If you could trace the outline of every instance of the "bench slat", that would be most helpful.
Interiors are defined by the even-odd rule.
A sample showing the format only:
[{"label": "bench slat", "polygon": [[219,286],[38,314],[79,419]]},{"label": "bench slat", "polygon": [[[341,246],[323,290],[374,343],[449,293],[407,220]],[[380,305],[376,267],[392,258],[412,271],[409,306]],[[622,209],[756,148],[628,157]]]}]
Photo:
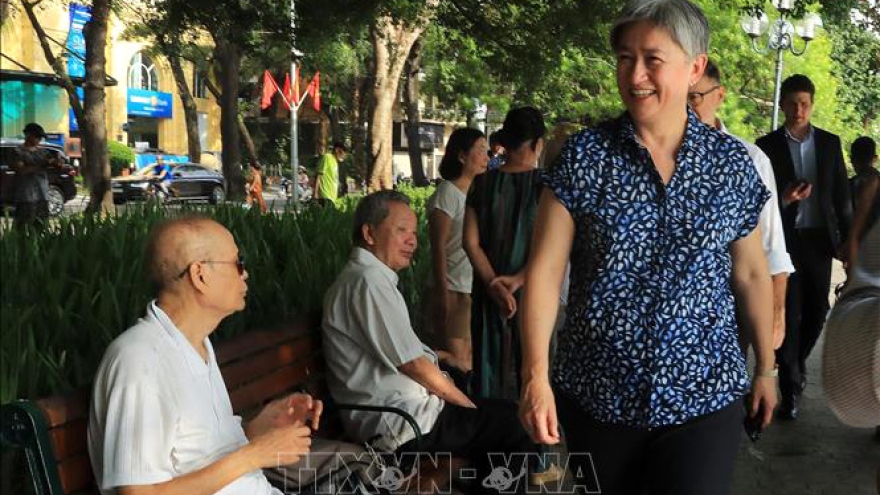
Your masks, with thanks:
[{"label": "bench slat", "polygon": [[252,354],[243,359],[229,362],[220,370],[228,390],[234,390],[243,384],[256,379],[270,372],[309,357],[314,351],[318,344],[317,337],[306,335],[293,340],[283,341],[272,347],[256,354]]},{"label": "bench slat", "polygon": [[79,491],[84,491],[89,492],[95,488],[95,481],[88,454],[84,454],[68,458],[60,462],[58,466],[59,475],[64,493],[71,493]]},{"label": "bench slat", "polygon": [[87,447],[87,432],[88,420],[77,420],[49,430],[49,437],[56,455],[56,459],[60,461],[79,454],[88,454]]},{"label": "bench slat", "polygon": [[299,362],[294,365],[288,366],[266,375],[240,388],[228,391],[234,412],[240,414],[264,403],[270,398],[274,398],[289,392],[298,385],[305,381],[312,369],[318,366],[317,360],[313,358]]},{"label": "bench slat", "polygon": [[320,320],[312,316],[302,321],[297,321],[275,330],[261,330],[251,331],[222,342],[215,349],[215,353],[219,366],[223,367],[227,363],[271,347],[276,344],[290,338],[305,334],[319,334]]},{"label": "bench slat", "polygon": [[88,391],[79,390],[72,393],[53,396],[41,399],[35,401],[38,407],[43,411],[47,424],[47,428],[54,428],[72,421],[80,420],[88,418],[90,403],[90,396]]}]

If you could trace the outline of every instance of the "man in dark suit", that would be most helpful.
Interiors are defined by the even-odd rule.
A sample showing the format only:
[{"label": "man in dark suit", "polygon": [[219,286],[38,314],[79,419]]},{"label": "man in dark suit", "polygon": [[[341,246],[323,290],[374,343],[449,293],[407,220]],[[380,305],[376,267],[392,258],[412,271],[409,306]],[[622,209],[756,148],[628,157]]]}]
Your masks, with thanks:
[{"label": "man in dark suit", "polygon": [[782,82],[780,108],[785,116],[784,126],[758,139],[757,144],[770,158],[775,174],[787,247],[796,270],[790,279],[786,301],[786,338],[777,353],[780,386],[782,397],[779,413],[781,418],[796,419],[798,414],[798,399],[806,385],[805,362],[820,335],[829,307],[828,301],[832,257],[841,258],[843,242],[847,239],[852,217],[852,209],[846,171],[839,137],[810,124],[815,87],[807,76],[796,74]]}]

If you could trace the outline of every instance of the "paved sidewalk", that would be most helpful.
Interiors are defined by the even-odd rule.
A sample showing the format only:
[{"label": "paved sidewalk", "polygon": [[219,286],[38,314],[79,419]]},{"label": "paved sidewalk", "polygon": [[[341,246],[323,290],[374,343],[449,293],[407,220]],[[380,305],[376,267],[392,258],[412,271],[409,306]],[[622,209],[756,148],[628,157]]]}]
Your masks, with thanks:
[{"label": "paved sidewalk", "polygon": [[[744,436],[737,463],[732,495],[876,495],[875,481],[877,469],[880,464],[880,444],[873,440],[873,430],[851,428],[840,423],[826,405],[821,382],[821,355],[825,339],[821,339],[808,361],[808,385],[802,398],[799,419],[792,422],[774,421],[759,441],[753,444]],[[832,287],[844,278],[839,265],[835,263]]]}]

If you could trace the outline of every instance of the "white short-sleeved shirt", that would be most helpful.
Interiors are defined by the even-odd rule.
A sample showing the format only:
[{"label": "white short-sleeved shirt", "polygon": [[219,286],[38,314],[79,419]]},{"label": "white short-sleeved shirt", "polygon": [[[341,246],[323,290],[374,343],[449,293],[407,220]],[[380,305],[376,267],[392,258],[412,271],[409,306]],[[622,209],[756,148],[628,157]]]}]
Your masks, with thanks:
[{"label": "white short-sleeved shirt", "polygon": [[[422,356],[436,362],[436,355],[420,341],[412,329],[405,300],[397,287],[398,275],[366,249],[355,248],[348,263],[325,295],[322,327],[324,355],[329,370],[328,385],[336,402],[397,407],[414,416],[423,434],[431,430],[445,404],[443,400],[412,379],[398,370],[400,366]],[[396,414],[355,411],[342,411],[341,416],[347,432],[360,441],[375,441],[378,434],[383,449],[393,450],[415,437],[412,429]]]},{"label": "white short-sleeved shirt", "polygon": [[[165,482],[207,466],[245,445],[248,441],[241,425],[241,418],[233,414],[231,403],[210,342],[205,339],[209,359],[206,363],[154,301],[149,304],[146,316],[110,344],[99,366],[93,390],[88,432],[88,447],[95,477],[103,495],[115,494],[115,486],[148,485]],[[280,491],[272,487],[258,469],[238,479],[215,493],[225,495],[281,495]]]},{"label": "white short-sleeved shirt", "polygon": [[471,294],[473,278],[473,271],[472,266],[462,245],[463,226],[466,203],[466,194],[450,181],[442,181],[427,203],[427,210],[429,214],[436,209],[441,211],[452,219],[449,235],[445,246],[447,255],[446,264],[448,289],[455,292]]},{"label": "white short-sleeved shirt", "polygon": [[[795,270],[786,247],[783,227],[778,204],[778,195],[775,177],[770,159],[759,147],[738,137],[734,136],[745,146],[765,187],[770,191],[771,197],[764,205],[759,218],[759,224],[762,230],[762,246],[768,261],[768,266],[771,276],[783,273],[793,273]],[[720,127],[721,131],[730,134],[722,123]]]}]

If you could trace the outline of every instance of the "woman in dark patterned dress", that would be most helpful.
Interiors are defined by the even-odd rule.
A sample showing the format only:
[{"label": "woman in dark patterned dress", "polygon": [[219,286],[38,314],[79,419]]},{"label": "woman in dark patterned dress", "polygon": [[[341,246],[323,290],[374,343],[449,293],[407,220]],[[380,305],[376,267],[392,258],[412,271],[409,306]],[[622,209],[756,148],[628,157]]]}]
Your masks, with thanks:
[{"label": "woman in dark patterned dress", "polygon": [[[564,427],[570,468],[592,494],[721,495],[728,493],[742,431],[744,403],[754,423],[769,425],[777,401],[772,338],[772,287],[757,220],[769,195],[741,142],[703,124],[687,106],[688,90],[701,78],[707,62],[709,27],[703,12],[688,0],[629,0],[611,31],[611,45],[616,55],[618,90],[627,111],[617,118],[572,136],[548,175],[536,216],[532,251],[526,271],[522,308],[523,355],[521,419],[535,442],[559,443],[559,423]],[[565,264],[571,259],[571,277],[566,322],[560,331],[552,371],[547,356]],[[736,309],[756,351],[756,367],[751,384],[738,340]]]},{"label": "woman in dark patterned dress", "polygon": [[543,148],[545,127],[541,112],[529,106],[510,110],[499,133],[499,141],[506,151],[506,162],[502,167],[477,177],[468,196],[464,225],[464,247],[474,268],[472,326],[474,370],[473,391],[478,397],[517,399],[519,388],[519,364],[520,348],[516,321],[519,290],[523,283],[523,271],[527,258],[539,191],[539,172],[536,167]]}]

